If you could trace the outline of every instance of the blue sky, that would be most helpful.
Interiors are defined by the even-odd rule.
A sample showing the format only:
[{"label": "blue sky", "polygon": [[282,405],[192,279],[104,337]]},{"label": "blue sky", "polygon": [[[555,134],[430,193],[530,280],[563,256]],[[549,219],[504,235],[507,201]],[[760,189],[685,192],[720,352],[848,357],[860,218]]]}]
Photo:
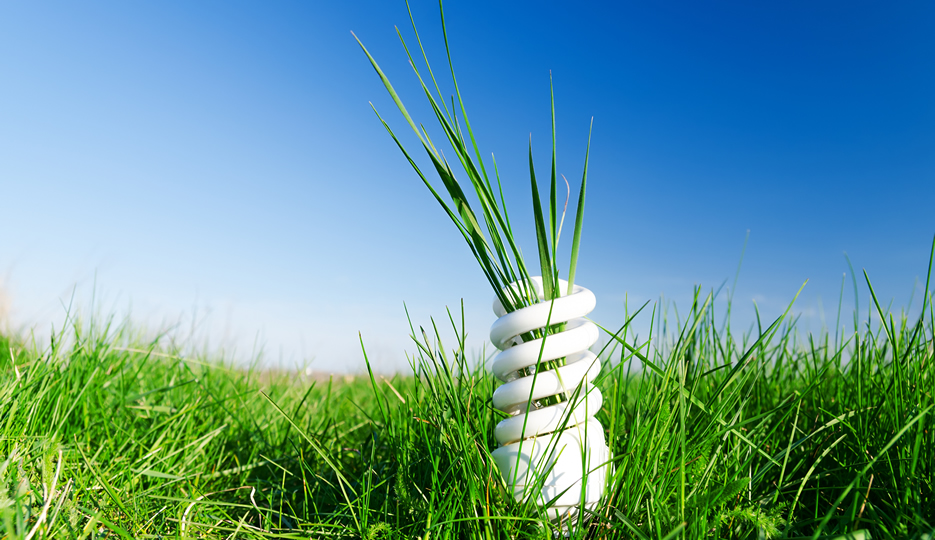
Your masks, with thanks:
[{"label": "blue sky", "polygon": [[[4,3],[0,11],[0,273],[14,327],[44,333],[61,319],[74,290],[77,304],[126,317],[155,330],[178,322],[179,330],[247,357],[259,343],[270,361],[291,365],[311,358],[313,369],[351,371],[362,368],[358,331],[379,369],[405,367],[404,350],[411,350],[403,302],[418,325],[464,299],[471,346],[480,349],[492,318],[489,287],[459,236],[372,115],[371,100],[410,145],[416,143],[349,32],[353,30],[380,62],[418,122],[432,122],[393,27],[412,37],[404,2],[348,3]],[[561,2],[449,2],[445,7],[455,69],[482,152],[495,152],[522,245],[533,254],[526,151],[530,133],[541,174],[549,169],[549,71],[556,87],[559,173],[579,179],[590,119],[594,118],[587,211],[578,280],[599,296],[594,318],[613,327],[623,320],[625,298],[634,306],[663,297],[685,309],[695,283],[709,290],[733,279],[748,229],[749,242],[734,297],[735,322],[745,328],[753,319],[753,299],[767,320],[779,315],[806,279],[810,281],[796,304],[805,331],[834,324],[843,273],[848,273],[843,306],[847,322],[855,301],[844,251],[857,269],[866,268],[883,303],[919,305],[935,223],[935,7],[930,3],[599,2],[577,7]],[[413,11],[437,71],[444,73],[437,3],[414,2]],[[860,285],[860,309],[866,318],[866,285]]]}]

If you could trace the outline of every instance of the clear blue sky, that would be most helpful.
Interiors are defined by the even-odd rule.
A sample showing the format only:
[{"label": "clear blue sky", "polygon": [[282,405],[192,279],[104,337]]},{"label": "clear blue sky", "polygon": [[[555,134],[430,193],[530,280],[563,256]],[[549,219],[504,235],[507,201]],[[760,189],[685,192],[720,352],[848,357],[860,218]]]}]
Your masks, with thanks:
[{"label": "clear blue sky", "polygon": [[[360,370],[359,330],[380,369],[404,366],[409,333],[402,302],[420,325],[464,299],[471,345],[480,349],[492,318],[489,288],[461,239],[375,119],[370,100],[411,144],[415,142],[350,33],[352,29],[376,56],[418,120],[432,123],[393,28],[411,36],[404,2],[373,1],[276,3],[184,2],[3,3],[0,16],[0,278],[11,303],[13,325],[46,332],[77,285],[78,304],[87,306],[94,291],[100,308],[157,329],[167,321],[197,322],[200,338],[236,345],[241,356],[261,342],[271,362],[294,363],[313,356],[316,370]],[[750,324],[754,298],[766,319],[779,315],[806,278],[810,281],[796,305],[805,331],[833,325],[847,252],[858,270],[866,267],[883,302],[918,303],[935,223],[935,7],[930,2],[687,2],[601,3],[449,1],[446,12],[455,67],[483,153],[495,152],[525,251],[533,253],[526,158],[529,133],[543,174],[549,166],[549,70],[555,79],[560,173],[579,179],[590,118],[594,117],[588,202],[578,281],[598,294],[597,320],[612,326],[623,320],[623,299],[638,304],[664,296],[686,309],[694,283],[709,289],[733,278],[747,230],[751,235],[735,296],[737,324]],[[414,1],[413,10],[438,71],[444,72],[437,3]],[[843,302],[847,322],[854,302],[849,275]],[[866,318],[866,287],[861,285],[861,310]]]}]

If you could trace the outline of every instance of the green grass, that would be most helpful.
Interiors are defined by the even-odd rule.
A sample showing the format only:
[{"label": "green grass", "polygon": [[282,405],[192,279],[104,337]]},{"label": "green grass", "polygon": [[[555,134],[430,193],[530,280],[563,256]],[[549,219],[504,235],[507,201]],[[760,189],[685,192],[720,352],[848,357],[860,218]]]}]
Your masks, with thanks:
[{"label": "green grass", "polygon": [[[438,344],[432,322],[413,332],[421,344],[411,359],[415,372],[387,379],[375,374],[329,380],[313,379],[301,374],[230,368],[217,357],[181,357],[169,338],[146,338],[130,326],[75,319],[50,347],[38,348],[15,335],[0,338],[0,536],[7,538],[199,537],[382,538],[551,538],[554,527],[541,518],[538,507],[509,499],[488,453],[497,446],[491,433],[501,414],[491,408],[490,396],[497,382],[476,359],[465,355],[463,342]],[[933,429],[933,313],[931,291],[926,289],[921,319],[885,311],[876,300],[855,317],[859,332],[810,334],[798,333],[791,315],[739,333],[729,328],[710,295],[699,292],[681,324],[660,320],[649,305],[637,316],[657,319],[655,327],[670,329],[637,344],[625,328],[602,355],[607,365],[598,383],[607,398],[599,417],[613,451],[615,472],[602,505],[586,524],[567,532],[577,538],[836,538],[928,538],[935,526],[935,433]],[[448,321],[464,336],[458,312]]]}]

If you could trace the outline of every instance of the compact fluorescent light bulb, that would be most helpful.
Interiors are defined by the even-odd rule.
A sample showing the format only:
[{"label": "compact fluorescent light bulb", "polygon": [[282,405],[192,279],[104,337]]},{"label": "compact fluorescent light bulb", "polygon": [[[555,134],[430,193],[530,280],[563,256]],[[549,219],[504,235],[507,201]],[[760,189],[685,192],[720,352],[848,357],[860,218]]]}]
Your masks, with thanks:
[{"label": "compact fluorescent light bulb", "polygon": [[[546,505],[550,518],[566,520],[577,519],[580,508],[594,509],[603,494],[609,467],[609,453],[601,424],[593,417],[602,406],[602,394],[592,383],[601,370],[599,359],[589,349],[598,339],[598,328],[584,317],[597,305],[592,291],[578,285],[566,296],[568,282],[560,279],[558,286],[563,296],[554,300],[543,300],[542,277],[533,277],[531,281],[540,302],[507,314],[500,302],[495,298],[493,308],[498,318],[491,327],[490,339],[500,351],[493,360],[492,371],[504,384],[494,392],[493,403],[496,408],[512,415],[496,425],[495,436],[500,446],[492,454],[504,480],[518,501],[531,497],[539,504]],[[529,339],[529,333],[566,322],[564,331],[549,334],[544,338]],[[564,366],[537,370],[537,366],[564,358]],[[521,291],[521,284],[515,282],[511,287],[516,291]]]}]

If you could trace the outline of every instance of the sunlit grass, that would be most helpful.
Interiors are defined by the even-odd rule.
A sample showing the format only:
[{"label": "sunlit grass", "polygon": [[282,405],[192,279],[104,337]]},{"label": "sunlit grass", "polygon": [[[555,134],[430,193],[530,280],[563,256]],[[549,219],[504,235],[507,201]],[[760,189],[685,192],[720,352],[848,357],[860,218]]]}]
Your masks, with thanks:
[{"label": "sunlit grass", "polygon": [[[14,336],[0,338],[0,532],[6,538],[191,537],[549,538],[554,530],[535,505],[521,505],[508,496],[490,457],[498,414],[489,398],[497,382],[459,343],[438,343],[430,321],[413,331],[421,345],[412,359],[415,372],[389,378],[376,374],[330,380],[294,373],[227,368],[216,358],[182,358],[156,338],[146,341],[128,325],[84,324],[77,317],[51,347],[39,349]],[[666,335],[635,343],[625,329],[604,353],[605,371],[598,383],[607,399],[599,417],[612,448],[614,473],[604,501],[587,523],[568,532],[577,538],[831,538],[853,532],[859,538],[921,538],[932,531],[935,512],[935,433],[933,429],[933,313],[931,291],[926,289],[921,319],[885,311],[876,300],[859,316],[861,331],[844,336],[799,333],[788,316],[739,336],[727,332],[711,296],[698,291],[684,322]],[[448,322],[463,336],[460,316],[456,311]],[[651,305],[637,317],[653,317]]]}]

